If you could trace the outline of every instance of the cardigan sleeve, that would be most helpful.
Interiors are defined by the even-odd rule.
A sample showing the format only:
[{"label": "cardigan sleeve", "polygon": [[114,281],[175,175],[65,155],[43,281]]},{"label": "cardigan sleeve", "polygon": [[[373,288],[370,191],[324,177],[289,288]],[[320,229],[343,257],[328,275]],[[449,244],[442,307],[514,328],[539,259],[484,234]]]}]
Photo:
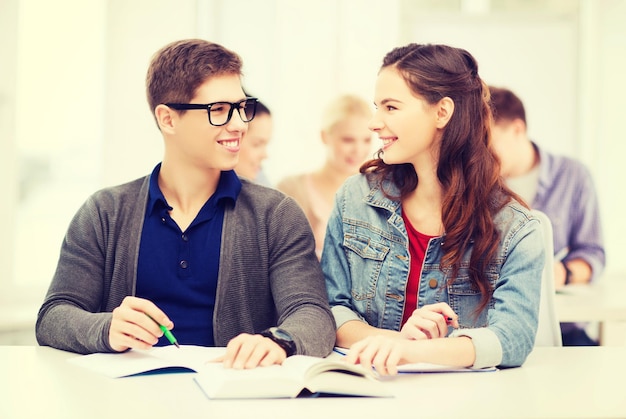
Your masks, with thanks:
[{"label": "cardigan sleeve", "polygon": [[111,320],[111,313],[99,313],[102,299],[105,292],[103,277],[105,269],[104,264],[104,241],[95,216],[99,211],[92,197],[79,210],[71,222],[62,244],[58,264],[44,301],[38,314],[36,326],[36,337],[39,344],[79,353],[106,352],[112,351],[108,343],[108,332]]},{"label": "cardigan sleeve", "polygon": [[56,270],[37,317],[36,328],[36,337],[39,344],[79,353],[112,352],[108,338],[113,309],[121,304],[124,297],[133,294],[136,275],[136,265],[148,187],[148,176],[126,184],[101,190],[93,194],[76,213],[69,226],[62,244]]},{"label": "cardigan sleeve", "polygon": [[285,199],[278,207],[270,223],[272,227],[271,234],[272,251],[271,286],[279,315],[278,326],[290,333],[296,341],[298,353],[317,356],[327,356],[335,345],[336,329],[328,301],[328,296],[320,263],[315,252],[315,240],[309,224],[297,204],[290,199]]},{"label": "cardigan sleeve", "polygon": [[295,341],[298,354],[325,356],[331,352],[335,341],[335,325],[330,309],[321,267],[315,254],[313,234],[303,212],[293,199],[278,191],[245,183],[234,207],[226,210],[214,320],[215,343],[221,346],[240,333],[258,333],[269,327],[277,326],[289,333]]}]

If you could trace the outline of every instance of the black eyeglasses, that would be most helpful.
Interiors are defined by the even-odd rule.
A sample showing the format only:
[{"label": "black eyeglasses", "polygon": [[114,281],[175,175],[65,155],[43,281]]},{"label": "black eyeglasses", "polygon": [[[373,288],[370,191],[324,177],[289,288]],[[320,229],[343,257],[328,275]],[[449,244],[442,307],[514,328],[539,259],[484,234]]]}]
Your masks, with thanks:
[{"label": "black eyeglasses", "polygon": [[236,108],[243,122],[250,122],[254,117],[256,112],[257,98],[251,97],[236,103],[226,102],[217,102],[205,104],[166,103],[165,105],[176,110],[197,110],[202,109],[207,110],[209,123],[214,126],[222,126],[227,124],[231,119],[234,111]]}]

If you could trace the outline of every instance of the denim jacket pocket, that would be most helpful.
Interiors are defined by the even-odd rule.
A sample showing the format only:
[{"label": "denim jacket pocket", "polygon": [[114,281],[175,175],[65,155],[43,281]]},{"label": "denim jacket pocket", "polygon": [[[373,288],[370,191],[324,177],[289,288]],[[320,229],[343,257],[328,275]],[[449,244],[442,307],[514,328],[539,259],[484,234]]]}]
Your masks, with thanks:
[{"label": "denim jacket pocket", "polygon": [[[478,313],[476,311],[480,305],[482,295],[477,287],[473,286],[467,273],[461,270],[454,281],[447,285],[448,290],[449,306],[456,312],[458,316],[460,328],[467,328],[488,327],[488,310],[493,307],[494,302],[492,298],[487,307]],[[497,275],[492,273],[487,273],[492,289],[495,286]]]},{"label": "denim jacket pocket", "polygon": [[[347,250],[346,254],[349,264],[352,278],[363,278],[352,282],[352,286],[351,293],[356,310],[361,313],[370,324],[377,324],[378,320],[374,314],[373,309],[375,305],[374,301],[376,297],[377,286],[384,261],[390,250],[389,246],[375,241],[370,237],[366,235],[345,234],[343,245]],[[382,289],[386,289],[383,285]]]},{"label": "denim jacket pocket", "polygon": [[382,261],[390,250],[389,247],[371,240],[371,238],[366,236],[360,236],[349,234],[344,234],[344,246],[349,249],[355,252],[359,257],[376,261]]}]

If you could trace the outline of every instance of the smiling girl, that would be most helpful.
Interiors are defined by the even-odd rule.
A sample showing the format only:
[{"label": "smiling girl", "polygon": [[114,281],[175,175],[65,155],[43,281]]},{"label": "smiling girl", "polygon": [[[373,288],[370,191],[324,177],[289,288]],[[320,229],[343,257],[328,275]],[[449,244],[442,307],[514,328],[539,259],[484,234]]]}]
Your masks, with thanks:
[{"label": "smiling girl", "polygon": [[477,368],[492,366],[520,366],[533,348],[537,325],[541,275],[545,258],[539,223],[505,186],[499,175],[499,164],[490,147],[490,110],[488,89],[478,74],[476,61],[467,51],[449,46],[411,44],[392,50],[385,57],[375,85],[375,114],[368,127],[383,141],[377,157],[361,166],[360,175],[349,178],[338,192],[326,235],[322,261],[330,302],[337,325],[337,345],[351,349],[346,361],[375,367],[381,374],[395,374],[397,365],[405,363],[428,362]]}]

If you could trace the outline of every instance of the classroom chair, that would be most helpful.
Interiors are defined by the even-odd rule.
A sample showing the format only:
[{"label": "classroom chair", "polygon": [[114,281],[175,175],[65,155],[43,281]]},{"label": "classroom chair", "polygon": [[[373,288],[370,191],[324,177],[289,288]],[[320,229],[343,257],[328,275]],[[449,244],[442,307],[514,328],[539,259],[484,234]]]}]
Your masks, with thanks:
[{"label": "classroom chair", "polygon": [[554,250],[552,225],[550,220],[544,212],[532,209],[531,214],[540,221],[542,228],[545,250],[546,259],[542,275],[542,281],[539,314],[538,328],[535,342],[535,346],[562,346],[562,340],[560,326],[556,312],[555,299],[554,268]]}]

